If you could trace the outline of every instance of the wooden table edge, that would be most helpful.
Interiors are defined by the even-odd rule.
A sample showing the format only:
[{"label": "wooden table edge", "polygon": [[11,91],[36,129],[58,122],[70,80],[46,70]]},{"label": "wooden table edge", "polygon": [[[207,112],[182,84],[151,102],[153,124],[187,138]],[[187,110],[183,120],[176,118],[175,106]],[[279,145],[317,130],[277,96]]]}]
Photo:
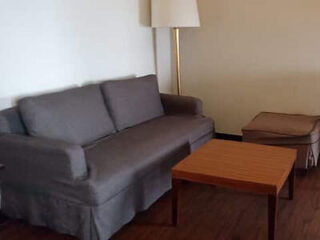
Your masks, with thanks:
[{"label": "wooden table edge", "polygon": [[[218,176],[209,175],[198,173],[194,173],[186,172],[182,170],[176,169],[174,167],[171,169],[171,173],[172,179],[174,179],[192,182],[206,184],[215,185],[227,188],[245,191],[254,193],[267,194],[278,195],[284,186],[287,180],[289,180],[290,174],[295,167],[296,159],[295,159],[289,168],[285,170],[283,174],[279,180],[279,184],[274,184],[260,183],[252,181],[241,180]],[[239,184],[243,185],[241,187],[237,186]]]},{"label": "wooden table edge", "polygon": [[176,170],[171,170],[172,178],[173,179],[192,182],[197,183],[205,184],[214,185],[230,189],[244,191],[253,193],[264,194],[270,194],[277,195],[279,191],[277,185],[266,184],[262,183],[253,182],[242,180],[233,179],[225,177],[212,176],[208,176],[204,174],[197,173],[193,173],[191,178],[189,174],[182,171]]}]

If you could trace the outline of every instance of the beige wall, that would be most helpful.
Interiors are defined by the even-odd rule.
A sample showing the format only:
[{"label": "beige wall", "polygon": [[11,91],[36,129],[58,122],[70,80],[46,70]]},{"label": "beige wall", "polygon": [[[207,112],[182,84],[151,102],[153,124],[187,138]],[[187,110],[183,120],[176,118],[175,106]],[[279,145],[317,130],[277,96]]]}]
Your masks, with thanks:
[{"label": "beige wall", "polygon": [[[160,30],[159,34],[154,35],[150,25],[150,0],[56,0],[52,1],[38,0],[0,0],[1,5],[0,10],[0,109],[8,107],[15,104],[16,99],[22,96],[49,91],[76,85],[108,79],[113,79],[136,75],[141,75],[154,73],[158,70],[160,81],[160,89],[165,92],[171,92],[171,80],[170,57],[166,58],[166,54],[170,53],[170,36],[168,31]],[[155,51],[164,54],[155,56]]]},{"label": "beige wall", "polygon": [[269,111],[293,113],[320,114],[320,0],[198,0],[202,26],[198,29],[182,29],[182,47],[183,89],[185,94],[198,96],[204,100],[205,112],[216,120],[217,131],[234,134],[239,134],[242,126],[260,111]]}]

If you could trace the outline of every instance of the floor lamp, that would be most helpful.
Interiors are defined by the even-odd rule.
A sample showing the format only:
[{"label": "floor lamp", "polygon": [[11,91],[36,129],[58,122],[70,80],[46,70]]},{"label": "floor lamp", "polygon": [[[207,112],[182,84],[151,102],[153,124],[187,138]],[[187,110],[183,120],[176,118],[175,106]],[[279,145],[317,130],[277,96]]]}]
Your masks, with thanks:
[{"label": "floor lamp", "polygon": [[181,96],[181,77],[180,54],[180,28],[189,27],[200,27],[199,12],[198,14],[197,0],[152,0],[152,28],[159,28],[163,27],[172,28],[173,32],[174,43],[175,49],[176,71],[177,75],[177,94]]}]

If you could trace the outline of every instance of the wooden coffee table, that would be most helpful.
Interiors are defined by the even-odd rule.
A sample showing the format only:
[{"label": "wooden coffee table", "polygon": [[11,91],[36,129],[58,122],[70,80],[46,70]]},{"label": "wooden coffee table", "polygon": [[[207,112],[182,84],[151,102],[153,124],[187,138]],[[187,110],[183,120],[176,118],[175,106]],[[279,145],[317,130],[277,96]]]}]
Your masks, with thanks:
[{"label": "wooden coffee table", "polygon": [[176,226],[178,222],[178,194],[181,181],[187,181],[207,184],[211,184],[234,189],[247,191],[262,194],[268,195],[268,232],[269,240],[274,240],[277,216],[279,193],[287,179],[289,180],[289,200],[293,199],[294,191],[294,178],[295,180],[294,166],[297,155],[296,150],[284,148],[238,142],[219,140],[212,140],[201,147],[175,166],[172,170],[172,185],[173,189],[172,206],[172,216],[173,224]]}]

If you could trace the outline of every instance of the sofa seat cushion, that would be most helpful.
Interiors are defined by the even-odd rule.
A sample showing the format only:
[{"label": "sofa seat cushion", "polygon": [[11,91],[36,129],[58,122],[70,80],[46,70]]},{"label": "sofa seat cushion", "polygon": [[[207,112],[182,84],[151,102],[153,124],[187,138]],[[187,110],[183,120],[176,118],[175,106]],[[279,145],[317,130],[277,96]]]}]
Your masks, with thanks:
[{"label": "sofa seat cushion", "polygon": [[70,143],[84,145],[92,142],[107,135],[115,132],[115,128],[104,103],[104,100],[99,85],[90,85],[85,87],[69,89],[69,90],[21,99],[18,104],[24,122],[28,132],[31,136],[62,140]]},{"label": "sofa seat cushion", "polygon": [[242,129],[244,140],[257,142],[257,143],[285,145],[292,144],[307,144],[314,143],[318,141],[320,137],[320,116],[312,116],[293,114],[274,113],[268,112],[262,112],[255,117],[249,124]]},{"label": "sofa seat cushion", "polygon": [[111,198],[134,182],[139,180],[154,169],[170,163],[170,167],[188,155],[190,151],[190,144],[200,138],[213,132],[213,121],[209,118],[204,118],[173,116],[164,116],[118,133],[110,137],[100,141],[93,145],[85,148],[85,153],[89,169],[90,180],[92,188],[92,198],[95,203],[99,204]]},{"label": "sofa seat cushion", "polygon": [[125,80],[111,81],[107,81],[101,84],[102,91],[104,95],[107,106],[118,130],[122,130],[126,128],[131,127],[154,118],[164,115],[164,112],[160,97],[156,75],[150,75],[148,76]]}]

